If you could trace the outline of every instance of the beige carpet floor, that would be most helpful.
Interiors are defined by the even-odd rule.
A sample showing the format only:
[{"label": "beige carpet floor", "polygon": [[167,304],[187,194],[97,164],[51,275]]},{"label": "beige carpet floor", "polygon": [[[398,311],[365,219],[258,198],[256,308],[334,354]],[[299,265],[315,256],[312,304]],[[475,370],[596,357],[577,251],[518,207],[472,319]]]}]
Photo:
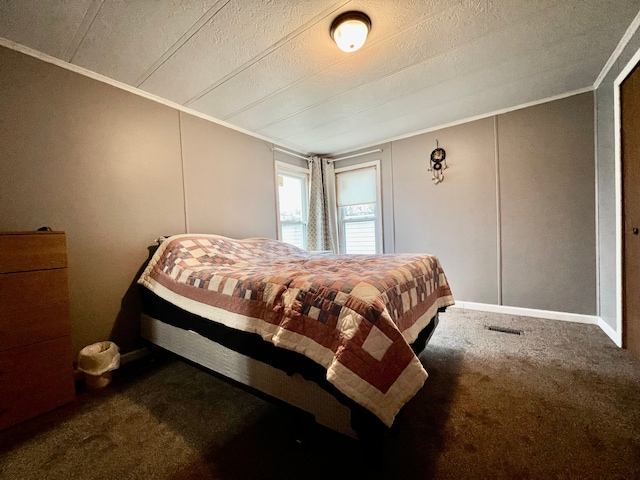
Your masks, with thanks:
[{"label": "beige carpet floor", "polygon": [[[625,350],[617,348],[597,326],[452,309],[444,313],[428,347],[420,356],[430,376],[421,391],[406,405],[391,431],[356,441],[312,425],[307,418],[286,407],[270,403],[170,355],[144,359],[116,371],[112,385],[95,392],[81,392],[74,403],[0,433],[0,479],[371,479],[640,479],[640,361]],[[523,331],[520,336],[486,329],[490,325]]]}]

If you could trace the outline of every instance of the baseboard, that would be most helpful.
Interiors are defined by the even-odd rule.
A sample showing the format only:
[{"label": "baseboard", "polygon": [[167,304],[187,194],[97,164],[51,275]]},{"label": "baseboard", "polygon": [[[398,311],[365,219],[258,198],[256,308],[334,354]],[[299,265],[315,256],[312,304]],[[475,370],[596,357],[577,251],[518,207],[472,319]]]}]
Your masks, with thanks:
[{"label": "baseboard", "polygon": [[[143,347],[120,355],[120,366],[128,365],[127,364],[145,357],[151,354],[151,350],[147,347]],[[76,361],[74,364],[74,381],[80,381],[84,379],[84,373],[77,369]]]},{"label": "baseboard", "polygon": [[601,318],[599,318],[598,325],[604,332],[617,346],[622,348],[622,334],[614,329],[606,322]]},{"label": "baseboard", "polygon": [[599,316],[550,311],[508,306],[497,305],[460,301],[456,301],[454,306],[448,308],[455,308],[473,310],[505,314],[531,317],[554,320],[566,321],[587,324],[593,324],[599,326],[603,331],[618,347],[622,347],[622,336]]},{"label": "baseboard", "polygon": [[151,351],[148,347],[144,347],[122,354],[121,353],[120,361],[120,365],[122,366],[150,355]]},{"label": "baseboard", "polygon": [[462,301],[456,301],[455,306],[448,308],[456,308],[505,314],[531,317],[547,319],[574,322],[579,323],[600,325],[600,318],[596,316],[552,311],[534,309],[510,306],[496,305]]}]

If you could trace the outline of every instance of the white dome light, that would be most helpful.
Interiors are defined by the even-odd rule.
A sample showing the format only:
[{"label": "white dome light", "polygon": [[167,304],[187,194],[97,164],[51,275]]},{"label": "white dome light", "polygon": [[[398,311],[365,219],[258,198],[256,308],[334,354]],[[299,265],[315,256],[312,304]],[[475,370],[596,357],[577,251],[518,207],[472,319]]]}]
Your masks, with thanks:
[{"label": "white dome light", "polygon": [[362,47],[365,42],[371,27],[371,22],[368,16],[360,12],[351,11],[343,14],[337,17],[332,24],[330,32],[333,39],[341,50],[347,52],[352,52],[357,50]]}]

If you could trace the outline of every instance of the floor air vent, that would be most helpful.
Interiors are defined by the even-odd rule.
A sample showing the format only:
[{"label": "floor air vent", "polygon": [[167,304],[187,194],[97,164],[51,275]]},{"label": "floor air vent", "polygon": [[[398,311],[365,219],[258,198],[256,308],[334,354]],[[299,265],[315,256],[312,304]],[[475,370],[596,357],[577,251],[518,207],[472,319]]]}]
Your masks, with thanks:
[{"label": "floor air vent", "polygon": [[521,330],[517,330],[503,327],[495,326],[487,326],[485,327],[487,330],[516,335],[523,335],[524,332]]}]

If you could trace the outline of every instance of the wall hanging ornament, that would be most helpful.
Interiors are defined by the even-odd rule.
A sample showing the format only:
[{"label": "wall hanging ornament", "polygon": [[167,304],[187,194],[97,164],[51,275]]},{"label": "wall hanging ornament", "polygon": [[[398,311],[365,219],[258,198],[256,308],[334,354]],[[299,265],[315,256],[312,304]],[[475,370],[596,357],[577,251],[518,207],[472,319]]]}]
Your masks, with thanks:
[{"label": "wall hanging ornament", "polygon": [[443,171],[448,168],[446,161],[446,151],[438,146],[438,142],[436,139],[436,148],[431,152],[430,159],[430,165],[428,171],[433,172],[432,179],[435,185],[439,184],[444,180],[444,176]]}]

